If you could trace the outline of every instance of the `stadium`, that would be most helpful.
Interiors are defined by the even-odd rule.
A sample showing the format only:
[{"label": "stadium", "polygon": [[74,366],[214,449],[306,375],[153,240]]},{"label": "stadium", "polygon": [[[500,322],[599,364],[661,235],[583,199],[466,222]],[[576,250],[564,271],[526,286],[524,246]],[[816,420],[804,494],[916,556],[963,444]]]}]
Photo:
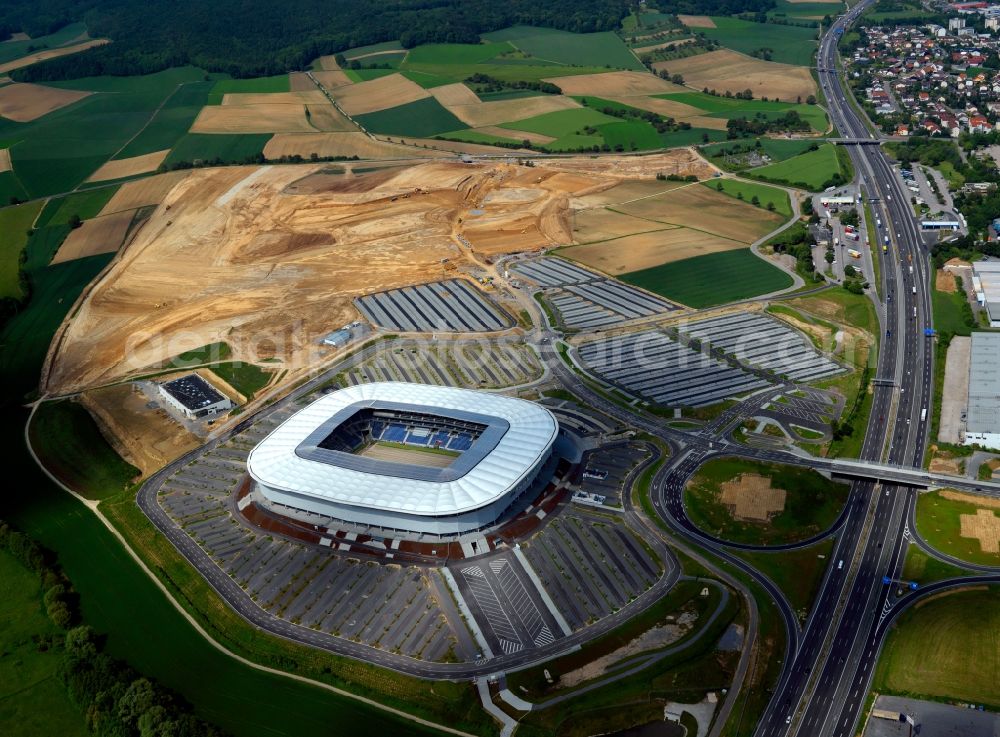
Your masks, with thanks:
[{"label": "stadium", "polygon": [[320,515],[335,522],[398,533],[455,537],[492,528],[519,510],[519,502],[548,482],[556,463],[551,450],[560,428],[550,411],[529,401],[464,389],[395,382],[380,382],[349,387],[323,396],[285,421],[250,452],[246,466],[260,496],[273,506]]}]

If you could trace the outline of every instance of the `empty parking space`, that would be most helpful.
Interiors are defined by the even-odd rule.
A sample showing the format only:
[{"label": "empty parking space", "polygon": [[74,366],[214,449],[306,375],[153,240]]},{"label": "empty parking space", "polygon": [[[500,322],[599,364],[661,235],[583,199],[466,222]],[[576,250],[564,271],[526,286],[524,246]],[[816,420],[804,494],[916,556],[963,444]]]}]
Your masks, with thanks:
[{"label": "empty parking space", "polygon": [[506,329],[514,324],[511,318],[492,304],[467,281],[455,279],[382,292],[357,298],[354,303],[370,322],[384,328],[406,332],[486,332]]},{"label": "empty parking space", "polygon": [[829,377],[847,370],[842,366],[818,352],[807,338],[795,329],[775,319],[760,313],[742,312],[678,325],[678,331],[689,337],[711,345],[715,349],[720,349],[740,362],[753,367],[772,371],[793,381],[800,382],[812,381]]},{"label": "empty parking space", "polygon": [[608,381],[619,385],[629,393],[643,397],[661,405],[680,407],[686,406],[695,407],[705,406],[769,386],[766,380],[677,342],[659,330],[650,330],[586,344],[579,349],[579,355],[588,369]]}]

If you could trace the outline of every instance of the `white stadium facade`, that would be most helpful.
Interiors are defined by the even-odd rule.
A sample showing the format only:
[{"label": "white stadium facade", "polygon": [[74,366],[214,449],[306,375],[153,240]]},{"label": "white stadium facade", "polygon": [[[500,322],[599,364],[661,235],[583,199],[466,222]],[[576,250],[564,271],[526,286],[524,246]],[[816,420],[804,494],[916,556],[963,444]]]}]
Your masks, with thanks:
[{"label": "white stadium facade", "polygon": [[246,466],[260,496],[275,507],[299,510],[352,525],[414,535],[459,536],[496,526],[520,507],[517,502],[549,480],[555,462],[552,449],[560,428],[553,414],[543,407],[530,401],[472,390],[396,382],[378,382],[344,388],[321,397],[285,421],[251,451]]}]

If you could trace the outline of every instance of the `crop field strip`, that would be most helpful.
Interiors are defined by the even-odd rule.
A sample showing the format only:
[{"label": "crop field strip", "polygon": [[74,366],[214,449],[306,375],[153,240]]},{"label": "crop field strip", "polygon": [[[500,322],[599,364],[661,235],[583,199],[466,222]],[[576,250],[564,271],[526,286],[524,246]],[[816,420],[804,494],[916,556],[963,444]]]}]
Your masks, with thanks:
[{"label": "crop field strip", "polygon": [[263,535],[240,525],[230,514],[229,498],[244,477],[246,457],[253,446],[292,414],[295,408],[283,408],[168,477],[158,493],[158,501],[171,518],[207,552],[223,570],[235,580],[257,604],[274,615],[298,625],[422,659],[439,660],[446,658],[455,640],[453,632],[417,568],[386,566],[333,555],[330,551]]},{"label": "crop field strip", "polygon": [[401,381],[424,384],[484,388],[498,388],[528,383],[541,375],[541,366],[537,355],[526,345],[499,341],[462,343],[456,345],[440,344],[432,346],[421,342],[400,341],[391,343],[390,348],[346,372],[346,382],[352,385],[378,381]]},{"label": "crop field strip", "polygon": [[506,329],[514,325],[509,317],[501,312],[463,280],[454,279],[441,282],[397,289],[357,298],[354,303],[370,322],[383,328],[409,332],[486,332]]},{"label": "crop field strip", "polygon": [[648,330],[633,334],[585,344],[579,350],[580,357],[591,371],[631,393],[647,398],[660,405],[701,407],[769,386],[768,381],[676,342],[659,330]]},{"label": "crop field strip", "polygon": [[789,326],[765,315],[747,312],[681,324],[678,328],[681,333],[723,351],[741,363],[757,368],[771,370],[796,382],[806,382],[826,378],[847,371],[844,367],[817,352],[808,339]]},{"label": "crop field strip", "polygon": [[546,290],[546,298],[557,309],[562,320],[567,327],[577,329],[599,328],[629,320],[673,311],[678,307],[648,293],[560,259],[546,258],[539,260],[514,264],[511,268],[518,273],[536,282]]}]

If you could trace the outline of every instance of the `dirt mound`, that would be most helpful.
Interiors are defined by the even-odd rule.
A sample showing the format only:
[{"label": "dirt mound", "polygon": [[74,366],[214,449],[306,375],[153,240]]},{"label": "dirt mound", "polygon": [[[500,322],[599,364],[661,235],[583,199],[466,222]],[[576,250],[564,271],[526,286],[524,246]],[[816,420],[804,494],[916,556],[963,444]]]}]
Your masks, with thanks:
[{"label": "dirt mound", "polygon": [[732,508],[734,516],[738,519],[767,522],[774,515],[781,512],[785,508],[786,490],[771,487],[771,479],[757,474],[740,474],[737,478],[721,485],[720,502]]}]

